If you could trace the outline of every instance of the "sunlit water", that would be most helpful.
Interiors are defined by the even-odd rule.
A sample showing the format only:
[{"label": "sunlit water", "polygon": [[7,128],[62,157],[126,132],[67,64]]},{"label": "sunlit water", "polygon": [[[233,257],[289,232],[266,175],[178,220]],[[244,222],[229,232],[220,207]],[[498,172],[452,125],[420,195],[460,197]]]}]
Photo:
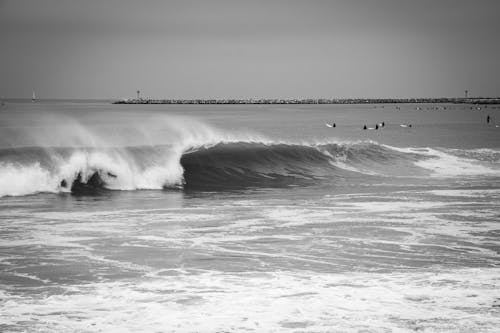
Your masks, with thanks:
[{"label": "sunlit water", "polygon": [[[105,104],[45,103],[10,103],[1,109],[0,205],[0,332],[380,332],[403,331],[496,332],[500,324],[500,129],[484,121],[487,113],[500,121],[499,108],[477,109],[468,105],[424,106],[417,110],[415,105],[353,106],[116,106]],[[91,193],[71,193],[69,186],[61,186],[62,179],[72,182],[80,171],[86,178],[98,171],[107,184]],[[384,121],[386,126],[377,131],[360,129]],[[398,126],[412,122],[412,129]],[[336,121],[336,129],[324,126]]]}]

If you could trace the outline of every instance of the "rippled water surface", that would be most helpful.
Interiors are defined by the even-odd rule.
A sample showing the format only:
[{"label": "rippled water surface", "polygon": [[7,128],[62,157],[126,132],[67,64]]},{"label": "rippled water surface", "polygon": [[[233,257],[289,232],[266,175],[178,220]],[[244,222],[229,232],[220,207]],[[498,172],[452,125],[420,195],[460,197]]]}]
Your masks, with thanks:
[{"label": "rippled water surface", "polygon": [[[471,110],[468,105],[446,110],[415,110],[415,106],[375,108],[364,106],[315,106],[286,109],[258,107],[231,112],[225,107],[183,109],[179,107],[135,110],[101,104],[14,105],[3,114],[0,160],[0,269],[0,332],[393,332],[408,331],[449,332],[495,332],[500,324],[500,151],[498,130],[482,123],[485,111]],[[388,124],[377,132],[360,130],[358,123],[383,121]],[[57,121],[32,121],[34,112],[65,115]],[[141,116],[155,121],[145,120],[152,130],[139,129],[124,138],[124,131],[141,126]],[[84,182],[96,172],[105,182],[95,188]],[[81,188],[62,187],[62,179],[72,183],[80,172]],[[333,119],[339,123],[335,133],[323,124]],[[61,134],[70,126],[69,140],[61,140],[51,133]],[[410,121],[417,123],[410,131],[398,125]],[[497,109],[488,111],[496,120]]]}]

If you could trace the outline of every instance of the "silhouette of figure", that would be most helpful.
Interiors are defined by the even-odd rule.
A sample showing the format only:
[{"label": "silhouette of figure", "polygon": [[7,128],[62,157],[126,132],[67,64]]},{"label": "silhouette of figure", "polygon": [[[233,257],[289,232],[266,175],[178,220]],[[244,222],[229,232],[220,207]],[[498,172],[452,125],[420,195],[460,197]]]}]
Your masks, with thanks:
[{"label": "silhouette of figure", "polygon": [[490,122],[491,118],[488,114],[486,120],[487,124],[491,123]]},{"label": "silhouette of figure", "polygon": [[385,122],[383,120],[382,125],[383,128],[385,126]]},{"label": "silhouette of figure", "polygon": [[363,130],[366,130],[367,128],[366,124],[365,126],[364,124]]},{"label": "silhouette of figure", "polygon": [[333,127],[336,127],[336,123],[333,123]]},{"label": "silhouette of figure", "polygon": [[378,124],[376,124],[375,129],[376,130],[380,129],[379,128]]}]

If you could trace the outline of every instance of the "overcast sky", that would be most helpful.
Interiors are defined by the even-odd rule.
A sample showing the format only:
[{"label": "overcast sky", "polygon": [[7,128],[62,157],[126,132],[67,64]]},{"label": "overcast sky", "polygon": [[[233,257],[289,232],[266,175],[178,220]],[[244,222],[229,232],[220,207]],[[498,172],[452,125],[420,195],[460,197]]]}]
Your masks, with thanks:
[{"label": "overcast sky", "polygon": [[263,0],[201,0],[197,1],[125,0],[0,0],[0,97],[30,97],[33,89],[39,98],[131,98],[139,88],[145,96],[162,98],[337,97],[408,97],[463,96],[465,88],[474,96],[500,96],[500,0],[338,0],[325,1]]}]

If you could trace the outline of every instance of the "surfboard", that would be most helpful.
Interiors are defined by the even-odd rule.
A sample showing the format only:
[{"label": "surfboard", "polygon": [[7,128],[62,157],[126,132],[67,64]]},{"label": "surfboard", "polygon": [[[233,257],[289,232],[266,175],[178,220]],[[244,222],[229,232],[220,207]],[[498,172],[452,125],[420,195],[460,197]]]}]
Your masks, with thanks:
[{"label": "surfboard", "polygon": [[330,128],[334,127],[332,126],[334,125],[326,123],[326,126]]}]

